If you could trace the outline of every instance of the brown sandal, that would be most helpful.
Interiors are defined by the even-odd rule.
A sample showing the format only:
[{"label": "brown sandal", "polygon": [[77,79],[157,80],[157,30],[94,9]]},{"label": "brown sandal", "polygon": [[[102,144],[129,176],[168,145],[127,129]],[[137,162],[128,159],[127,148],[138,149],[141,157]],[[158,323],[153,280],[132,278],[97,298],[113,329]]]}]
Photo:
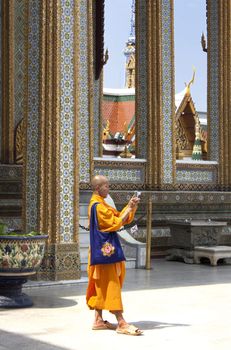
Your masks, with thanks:
[{"label": "brown sandal", "polygon": [[138,328],[133,325],[129,325],[125,327],[117,327],[116,332],[120,334],[122,334],[136,336],[143,334],[143,331],[142,331]]},{"label": "brown sandal", "polygon": [[109,322],[108,321],[104,321],[98,325],[96,324],[93,325],[92,330],[116,330],[116,326],[115,326]]}]

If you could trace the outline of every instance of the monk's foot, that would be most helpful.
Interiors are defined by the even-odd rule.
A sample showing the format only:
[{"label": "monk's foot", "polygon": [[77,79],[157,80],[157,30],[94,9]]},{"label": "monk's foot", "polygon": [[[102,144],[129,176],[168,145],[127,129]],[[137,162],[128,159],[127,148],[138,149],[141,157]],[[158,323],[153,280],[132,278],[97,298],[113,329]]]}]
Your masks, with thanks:
[{"label": "monk's foot", "polygon": [[116,326],[107,321],[102,320],[98,320],[96,321],[95,321],[92,327],[93,330],[115,330],[116,328]]},{"label": "monk's foot", "polygon": [[136,336],[144,334],[142,333],[144,332],[137,327],[133,325],[129,324],[125,322],[123,323],[118,325],[118,326],[116,330],[117,333],[122,334]]}]

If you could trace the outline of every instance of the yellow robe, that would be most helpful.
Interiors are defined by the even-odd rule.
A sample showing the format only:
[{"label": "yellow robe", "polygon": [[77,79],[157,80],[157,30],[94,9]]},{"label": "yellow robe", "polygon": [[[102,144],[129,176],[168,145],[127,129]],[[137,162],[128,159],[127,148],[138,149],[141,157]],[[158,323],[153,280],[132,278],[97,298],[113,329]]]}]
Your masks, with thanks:
[{"label": "yellow robe", "polygon": [[[89,281],[86,296],[87,304],[91,310],[92,309],[115,311],[118,310],[123,311],[123,308],[121,294],[121,290],[125,276],[125,262],[120,262],[112,264],[98,265],[90,266],[90,256],[89,254],[88,265],[88,273]],[[120,229],[122,225],[128,224],[133,221],[136,208],[129,215],[126,221],[122,222],[121,216],[126,208],[126,207],[120,212],[107,204],[101,196],[94,194],[91,199],[88,210],[88,216],[90,219],[90,213],[91,207],[95,202],[99,202],[96,208],[99,228],[102,232],[111,232]]]}]

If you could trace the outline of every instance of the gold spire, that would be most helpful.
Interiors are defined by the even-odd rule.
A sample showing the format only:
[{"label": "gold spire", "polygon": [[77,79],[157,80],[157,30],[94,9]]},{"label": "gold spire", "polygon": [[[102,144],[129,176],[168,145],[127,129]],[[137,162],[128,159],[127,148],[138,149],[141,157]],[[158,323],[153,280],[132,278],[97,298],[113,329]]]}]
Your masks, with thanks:
[{"label": "gold spire", "polygon": [[185,83],[186,87],[186,95],[190,95],[190,86],[194,83],[195,73],[196,71],[194,66],[193,69],[193,74],[192,78],[188,84]]}]

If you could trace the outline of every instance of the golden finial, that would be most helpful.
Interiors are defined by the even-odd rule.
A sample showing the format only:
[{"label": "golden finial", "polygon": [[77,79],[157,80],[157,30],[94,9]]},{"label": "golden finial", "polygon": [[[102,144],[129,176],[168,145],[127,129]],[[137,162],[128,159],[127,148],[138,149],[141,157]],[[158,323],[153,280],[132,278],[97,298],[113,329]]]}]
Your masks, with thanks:
[{"label": "golden finial", "polygon": [[194,82],[195,77],[195,73],[196,71],[194,66],[193,69],[193,76],[189,83],[187,83],[189,84],[185,83],[186,87],[186,95],[190,95],[190,87]]},{"label": "golden finial", "polygon": [[109,58],[109,55],[108,48],[107,48],[104,54],[103,60],[103,64],[104,66],[107,62]]},{"label": "golden finial", "polygon": [[201,40],[201,45],[204,52],[207,52],[207,45],[204,33],[202,31]]},{"label": "golden finial", "polygon": [[109,120],[107,120],[106,125],[106,126],[103,130],[103,140],[105,140],[109,139],[110,131],[110,127],[109,129],[110,124]]},{"label": "golden finial", "polygon": [[124,139],[126,139],[128,134],[128,128],[126,120],[124,123]]}]

